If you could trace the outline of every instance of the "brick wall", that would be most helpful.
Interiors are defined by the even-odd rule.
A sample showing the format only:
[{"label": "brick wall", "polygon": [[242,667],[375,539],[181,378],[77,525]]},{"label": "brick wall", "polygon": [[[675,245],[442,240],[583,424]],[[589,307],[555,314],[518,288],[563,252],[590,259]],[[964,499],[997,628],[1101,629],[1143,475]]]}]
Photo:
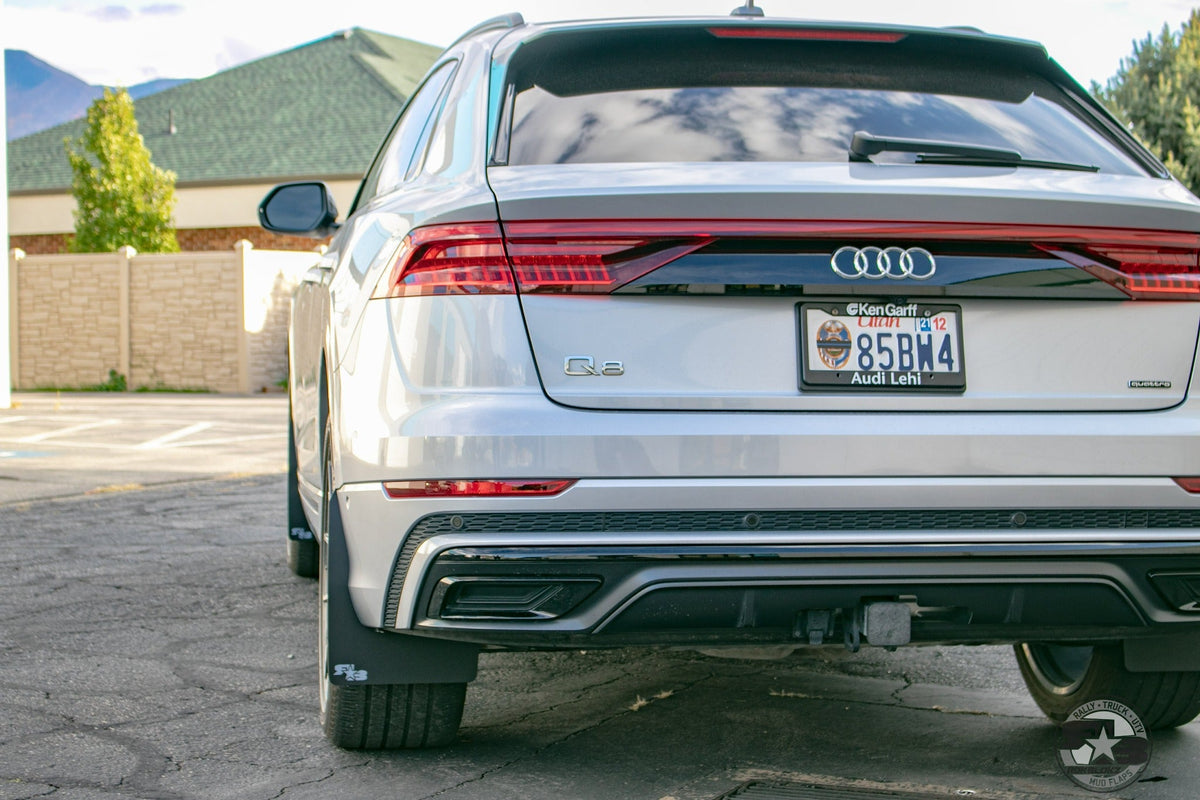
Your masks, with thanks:
[{"label": "brick wall", "polygon": [[238,227],[234,228],[180,229],[175,232],[182,251],[227,251],[233,249],[237,242],[244,240],[250,242],[256,249],[263,250],[296,251],[312,251],[323,242],[328,244],[328,239],[320,240],[303,237],[276,234],[257,227]]},{"label": "brick wall", "polygon": [[136,255],[126,250],[119,254],[32,255],[10,256],[10,307],[12,378],[15,389],[88,387],[105,382],[111,369],[126,376],[128,388],[204,389],[220,392],[258,392],[271,389],[286,376],[286,331],[291,290],[318,256],[312,252],[263,252],[244,244],[225,252]]},{"label": "brick wall", "polygon": [[68,234],[37,234],[35,235],[10,235],[10,246],[31,255],[43,255],[64,254],[68,252],[67,242]]},{"label": "brick wall", "polygon": [[[244,240],[251,242],[254,247],[262,250],[311,251],[323,242],[309,238],[275,234],[258,227],[235,227],[229,228],[177,229],[176,234],[182,252],[192,252],[231,251],[238,242]],[[21,250],[30,255],[64,254],[68,252],[69,233],[54,234],[11,235],[10,246]]]}]

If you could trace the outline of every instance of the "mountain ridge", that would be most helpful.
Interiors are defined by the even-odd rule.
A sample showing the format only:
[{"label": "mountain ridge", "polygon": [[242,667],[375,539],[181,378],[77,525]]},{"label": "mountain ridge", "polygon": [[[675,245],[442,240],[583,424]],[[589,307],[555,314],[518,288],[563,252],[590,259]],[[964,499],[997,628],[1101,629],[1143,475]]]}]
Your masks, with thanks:
[{"label": "mountain ridge", "polygon": [[[6,106],[7,120],[6,137],[9,141],[26,136],[83,116],[91,103],[102,94],[105,87],[90,84],[70,73],[56,67],[26,51],[5,49],[4,54],[5,62]],[[128,87],[128,91],[135,100],[187,82],[187,79],[157,79]]]}]

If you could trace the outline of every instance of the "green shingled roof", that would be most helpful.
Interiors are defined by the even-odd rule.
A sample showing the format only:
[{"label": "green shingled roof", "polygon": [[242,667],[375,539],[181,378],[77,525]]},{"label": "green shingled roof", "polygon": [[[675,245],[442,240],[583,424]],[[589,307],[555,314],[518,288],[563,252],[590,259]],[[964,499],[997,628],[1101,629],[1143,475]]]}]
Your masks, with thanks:
[{"label": "green shingled roof", "polygon": [[[139,129],[156,165],[176,172],[179,184],[233,181],[271,180],[294,177],[349,177],[363,174],[394,117],[441,50],[433,46],[356,28],[143,98],[135,103]],[[69,190],[72,178],[62,139],[81,135],[84,121],[76,120],[8,143],[8,180],[10,193]],[[169,133],[172,111],[176,133]]]}]

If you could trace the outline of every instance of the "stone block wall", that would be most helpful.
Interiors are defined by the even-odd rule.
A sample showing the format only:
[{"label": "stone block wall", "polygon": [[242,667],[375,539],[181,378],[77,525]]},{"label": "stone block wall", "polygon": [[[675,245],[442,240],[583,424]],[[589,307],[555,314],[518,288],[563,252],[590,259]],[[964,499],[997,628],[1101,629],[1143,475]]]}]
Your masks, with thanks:
[{"label": "stone block wall", "polygon": [[27,255],[16,250],[10,258],[10,339],[13,388],[84,388],[106,382],[111,369],[126,377],[127,389],[191,389],[243,393],[273,390],[286,376],[286,334],[291,290],[318,257],[317,253],[258,251],[243,241],[233,251],[220,252],[138,255],[126,247],[119,254]]},{"label": "stone block wall", "polygon": [[279,386],[287,377],[287,332],[290,310],[290,297],[293,289],[316,260],[316,253],[311,253],[307,259],[297,259],[294,252],[254,250],[251,265],[243,274],[243,328],[247,347],[248,385],[252,391],[268,391]]},{"label": "stone block wall", "polygon": [[136,387],[163,388],[202,388],[218,392],[237,392],[246,390],[239,376],[241,323],[241,261],[232,253],[184,253],[180,254],[137,256],[130,265],[130,293],[129,326],[130,336],[129,383]]},{"label": "stone block wall", "polygon": [[44,257],[35,269],[10,270],[10,323],[18,334],[11,339],[14,386],[28,389],[58,386],[92,386],[108,380],[108,370],[120,368],[119,322],[121,297],[118,280],[119,256],[107,255],[82,264],[69,255]]}]

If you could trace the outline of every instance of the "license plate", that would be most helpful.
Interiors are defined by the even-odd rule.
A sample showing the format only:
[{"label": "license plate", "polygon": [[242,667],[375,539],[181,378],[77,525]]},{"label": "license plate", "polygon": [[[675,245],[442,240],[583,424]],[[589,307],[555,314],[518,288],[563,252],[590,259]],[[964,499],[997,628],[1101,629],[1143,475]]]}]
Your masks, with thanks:
[{"label": "license plate", "polygon": [[845,303],[800,305],[801,374],[802,388],[817,389],[909,391],[964,391],[965,375],[960,306],[876,301],[856,301]]}]

